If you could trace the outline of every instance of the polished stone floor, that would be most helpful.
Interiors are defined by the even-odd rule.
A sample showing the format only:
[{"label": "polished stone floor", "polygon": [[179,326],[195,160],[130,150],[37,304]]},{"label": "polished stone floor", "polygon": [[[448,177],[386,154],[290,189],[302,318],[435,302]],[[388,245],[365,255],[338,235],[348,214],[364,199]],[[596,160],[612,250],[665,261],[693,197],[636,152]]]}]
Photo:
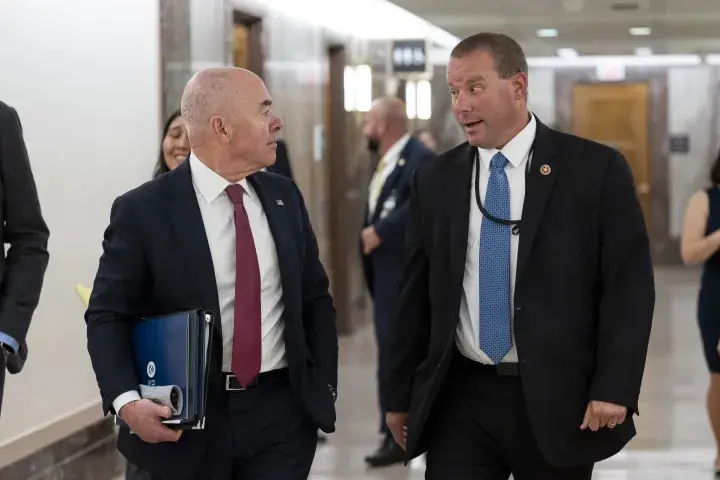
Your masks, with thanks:
[{"label": "polished stone floor", "polygon": [[[641,415],[637,420],[638,435],[625,451],[597,466],[594,479],[601,480],[690,480],[711,479],[714,445],[706,419],[704,404],[707,375],[700,346],[695,317],[698,272],[681,269],[657,269],[657,307],[640,408]],[[414,480],[423,478],[423,461],[417,461],[407,468],[399,467],[377,470],[366,470],[362,457],[375,447],[377,421],[374,379],[374,349],[371,330],[364,330],[351,337],[341,339],[341,382],[338,403],[338,432],[332,435],[329,442],[318,449],[310,480]]]}]

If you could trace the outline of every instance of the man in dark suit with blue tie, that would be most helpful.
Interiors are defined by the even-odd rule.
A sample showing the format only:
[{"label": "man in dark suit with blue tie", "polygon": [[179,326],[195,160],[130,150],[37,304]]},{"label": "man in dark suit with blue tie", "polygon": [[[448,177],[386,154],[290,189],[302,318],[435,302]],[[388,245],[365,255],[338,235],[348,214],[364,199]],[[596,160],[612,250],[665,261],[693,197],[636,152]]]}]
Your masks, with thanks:
[{"label": "man in dark suit with blue tie", "polygon": [[[390,326],[397,309],[397,300],[399,292],[410,186],[413,173],[424,162],[434,154],[419,141],[409,134],[405,103],[397,98],[385,97],[376,100],[368,114],[363,133],[367,140],[369,149],[380,156],[376,171],[370,182],[368,202],[361,236],[362,262],[367,286],[373,300],[373,312],[378,352],[378,372],[382,371],[387,353],[386,341]],[[379,467],[402,462],[405,454],[393,439],[385,423],[383,409],[381,404],[380,428],[382,436],[379,448],[365,459],[370,466]]]},{"label": "man in dark suit with blue tie", "polygon": [[[89,351],[101,393],[105,413],[117,413],[135,434],[124,428],[119,433],[118,448],[131,462],[148,471],[158,480],[307,479],[316,449],[316,431],[334,432],[338,350],[335,314],[325,270],[319,259],[318,247],[300,190],[287,178],[260,170],[275,162],[276,135],[283,125],[271,108],[272,101],[260,77],[239,68],[219,68],[200,71],[186,86],[181,108],[189,133],[191,156],[174,170],[119,197],[114,203],[103,243],[104,248],[86,316]],[[140,398],[130,336],[133,325],[139,318],[204,307],[216,313],[219,319],[211,366],[205,430],[177,432],[165,427],[160,420],[170,414],[169,409]]]},{"label": "man in dark suit with blue tie", "polygon": [[634,423],[650,336],[655,298],[653,271],[646,226],[628,163],[620,152],[595,142],[551,130],[528,110],[528,64],[520,44],[506,35],[487,32],[465,38],[452,51],[446,72],[454,113],[469,140],[420,168],[413,181],[407,235],[407,251],[399,313],[391,335],[391,357],[383,380],[388,425],[411,458],[426,452],[426,480],[531,480],[591,480],[594,464],[619,452],[635,434]]}]

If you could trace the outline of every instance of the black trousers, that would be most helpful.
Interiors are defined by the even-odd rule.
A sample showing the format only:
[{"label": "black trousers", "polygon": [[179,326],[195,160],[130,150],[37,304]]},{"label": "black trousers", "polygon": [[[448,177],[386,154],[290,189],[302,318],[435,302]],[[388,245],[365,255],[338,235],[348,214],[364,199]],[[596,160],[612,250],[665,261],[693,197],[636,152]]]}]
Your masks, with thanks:
[{"label": "black trousers", "polygon": [[512,473],[514,480],[591,480],[593,465],[569,468],[557,468],[548,464],[537,446],[528,418],[520,377],[516,376],[500,376],[494,368],[483,366],[468,359],[455,350],[453,354],[453,360],[441,392],[435,404],[424,436],[428,439],[428,452],[426,458],[426,480],[507,480]]},{"label": "black trousers", "polygon": [[223,396],[226,403],[229,429],[226,435],[213,435],[199,469],[191,475],[190,480],[306,480],[309,476],[317,445],[317,429],[291,391],[285,370],[270,373],[272,380],[262,381],[256,386],[243,391],[229,391]]}]

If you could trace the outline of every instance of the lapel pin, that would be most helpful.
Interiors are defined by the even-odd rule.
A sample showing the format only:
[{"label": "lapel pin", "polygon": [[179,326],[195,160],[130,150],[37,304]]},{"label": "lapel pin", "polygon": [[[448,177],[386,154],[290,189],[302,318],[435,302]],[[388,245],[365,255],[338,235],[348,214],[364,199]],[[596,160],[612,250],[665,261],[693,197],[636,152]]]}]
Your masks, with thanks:
[{"label": "lapel pin", "polygon": [[284,206],[284,204],[282,200],[276,200],[277,205],[282,206]]},{"label": "lapel pin", "polygon": [[540,173],[545,176],[550,174],[551,172],[551,168],[549,165],[545,164],[540,167]]},{"label": "lapel pin", "polygon": [[399,166],[403,166],[405,164],[405,160],[401,158],[400,160],[399,158],[398,164]]}]

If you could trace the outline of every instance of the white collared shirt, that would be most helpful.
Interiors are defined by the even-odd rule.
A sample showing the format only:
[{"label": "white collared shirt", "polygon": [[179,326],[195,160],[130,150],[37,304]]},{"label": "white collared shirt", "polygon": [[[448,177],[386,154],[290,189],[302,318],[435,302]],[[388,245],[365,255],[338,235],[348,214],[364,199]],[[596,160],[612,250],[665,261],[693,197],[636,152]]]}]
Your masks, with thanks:
[{"label": "white collared shirt", "polygon": [[[475,188],[475,166],[473,166],[470,197],[470,210],[468,240],[462,294],[459,314],[460,318],[456,335],[456,344],[463,355],[475,361],[486,364],[492,364],[491,359],[479,348],[479,328],[480,324],[479,297],[479,244],[482,215],[476,203]],[[510,194],[510,212],[511,220],[521,219],[525,195],[527,162],[535,137],[537,124],[533,114],[527,126],[501,150],[493,149],[478,149],[480,157],[480,170],[479,175],[480,197],[484,203],[487,187],[491,158],[500,151],[510,161],[505,168],[508,179]],[[513,309],[519,239],[519,235],[511,235],[511,274],[510,285],[511,313]],[[512,347],[502,362],[517,362],[517,352],[513,333]]]},{"label": "white collared shirt", "polygon": [[[408,132],[391,146],[383,157],[382,161],[386,164],[380,174],[380,179],[375,179],[379,172],[375,172],[370,182],[368,202],[370,216],[372,216],[377,206],[377,202],[384,183],[397,166],[401,154],[410,138],[410,134]],[[379,188],[377,188],[376,195],[373,195],[373,186],[376,181],[380,182]]]},{"label": "white collared shirt", "polygon": [[[234,329],[236,231],[234,223],[234,207],[225,190],[231,183],[209,168],[191,153],[189,160],[191,169],[193,186],[201,214],[212,258],[218,295],[222,333],[222,367],[224,372],[231,373],[232,348]],[[262,205],[255,191],[246,178],[238,182],[245,190],[244,203],[254,240],[260,272],[261,296],[261,334],[262,342],[261,373],[287,366],[283,334],[284,330],[281,276],[274,239]],[[127,403],[140,398],[137,391],[122,393],[112,404],[117,413]]]}]

